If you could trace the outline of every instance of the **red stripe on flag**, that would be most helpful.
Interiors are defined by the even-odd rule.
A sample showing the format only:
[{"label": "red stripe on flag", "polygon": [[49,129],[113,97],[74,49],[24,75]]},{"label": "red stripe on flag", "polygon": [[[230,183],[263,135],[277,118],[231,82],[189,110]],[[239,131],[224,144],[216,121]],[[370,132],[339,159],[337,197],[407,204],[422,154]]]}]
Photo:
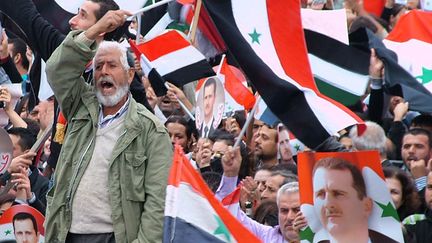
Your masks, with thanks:
[{"label": "red stripe on flag", "polygon": [[192,166],[188,160],[184,155],[183,151],[179,145],[175,145],[173,163],[170,172],[168,184],[178,187],[180,182],[186,183],[190,185],[194,191],[205,198],[213,208],[228,229],[231,235],[235,238],[237,242],[242,242],[246,243],[253,242],[260,242],[260,240],[237,221],[237,219],[227,210],[223,206],[215,197],[212,191],[208,187],[200,175]]},{"label": "red stripe on flag", "polygon": [[432,12],[428,12],[416,10],[413,10],[408,13],[402,16],[398,22],[395,27],[385,39],[397,42],[405,42],[411,39],[415,39],[423,41],[432,44]]},{"label": "red stripe on flag", "polygon": [[252,109],[255,103],[255,96],[241,83],[246,79],[239,70],[232,66],[228,65],[225,59],[222,65],[221,73],[225,76],[225,90],[232,96],[235,101],[243,106],[247,110]]},{"label": "red stripe on flag", "polygon": [[190,46],[190,43],[179,33],[175,30],[171,30],[144,43],[140,43],[137,47],[140,53],[145,53],[146,57],[151,61],[155,60],[160,57],[183,48]]},{"label": "red stripe on flag", "polygon": [[315,84],[306,53],[307,52],[300,15],[300,1],[295,1],[267,0],[267,9],[271,35],[272,35],[273,43],[278,56],[286,75],[297,82],[302,86],[316,91],[318,90]]},{"label": "red stripe on flag", "polygon": [[314,81],[307,55],[307,51],[304,34],[301,21],[300,8],[300,1],[294,1],[267,0],[267,9],[271,35],[272,35],[273,43],[279,59],[286,74],[302,86],[313,90],[319,97],[328,101],[335,105],[355,119],[358,123],[363,122],[357,115],[347,108],[339,103],[321,94],[318,90]]},{"label": "red stripe on flag", "polygon": [[240,186],[238,186],[235,190],[224,198],[222,199],[222,203],[224,206],[228,206],[234,204],[239,203],[240,199]]},{"label": "red stripe on flag", "polygon": [[364,8],[367,12],[372,13],[376,16],[378,17],[382,15],[381,14],[383,10],[385,4],[385,0],[364,0],[363,3]]}]

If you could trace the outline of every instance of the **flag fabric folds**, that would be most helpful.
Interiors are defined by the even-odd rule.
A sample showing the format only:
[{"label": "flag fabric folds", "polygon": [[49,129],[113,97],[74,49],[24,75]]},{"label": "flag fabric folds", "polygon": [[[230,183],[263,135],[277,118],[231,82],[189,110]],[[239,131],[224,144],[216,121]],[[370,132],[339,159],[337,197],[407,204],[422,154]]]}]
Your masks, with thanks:
[{"label": "flag fabric folds", "polygon": [[321,92],[329,97],[346,105],[354,105],[365,94],[368,87],[369,78],[368,73],[369,54],[362,51],[354,47],[345,44],[323,34],[309,30],[305,30],[305,37],[307,45],[309,59],[316,84]]},{"label": "flag fabric folds", "polygon": [[200,175],[195,170],[185,156],[181,148],[176,144],[174,153],[173,164],[170,173],[167,189],[165,211],[164,237],[163,242],[178,242],[184,243],[191,242],[195,243],[200,242],[260,242],[260,240],[240,224],[221,203],[217,200]]},{"label": "flag fabric folds", "polygon": [[206,0],[204,4],[218,29],[227,46],[251,82],[274,113],[295,135],[299,139],[309,147],[314,148],[345,127],[361,122],[361,120],[344,106],[322,95],[317,89],[310,68],[303,33],[300,16],[300,3],[296,1],[285,1],[273,0],[261,1],[257,0],[245,1],[213,0]]},{"label": "flag fabric folds", "polygon": [[180,87],[189,82],[202,78],[215,75],[215,74],[203,55],[194,47],[176,30],[170,30],[146,42],[138,44],[131,40],[130,44],[136,55],[141,60],[143,71],[147,76],[153,68],[158,72],[163,79],[172,83],[179,87]]},{"label": "flag fabric folds", "polygon": [[386,47],[396,53],[398,57],[398,64],[404,68],[431,92],[432,90],[432,64],[431,60],[432,52],[432,27],[430,23],[432,23],[432,13],[424,11],[412,10],[400,18],[395,27],[383,41]]}]

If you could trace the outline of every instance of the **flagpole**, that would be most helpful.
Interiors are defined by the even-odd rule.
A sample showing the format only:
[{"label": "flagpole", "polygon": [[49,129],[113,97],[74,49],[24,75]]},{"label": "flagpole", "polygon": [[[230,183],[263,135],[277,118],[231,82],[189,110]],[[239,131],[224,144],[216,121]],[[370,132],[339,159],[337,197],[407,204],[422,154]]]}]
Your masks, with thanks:
[{"label": "flagpole", "polygon": [[261,99],[261,96],[259,96],[256,100],[255,104],[251,112],[250,112],[248,117],[236,141],[233,148],[235,148],[239,146],[241,141],[242,141],[242,137],[245,135],[247,128],[252,120],[252,118],[253,118],[258,106]]},{"label": "flagpole", "polygon": [[225,57],[226,57],[226,54],[223,54],[221,58],[220,64],[219,65],[218,70],[216,74],[217,75],[219,75],[221,71]]},{"label": "flagpole", "polygon": [[[181,100],[176,96],[175,96],[177,100],[182,108],[191,119],[193,121],[195,121],[195,119],[193,115]],[[169,84],[168,86],[167,82],[165,82],[164,85],[168,90],[169,88]]]},{"label": "flagpole", "polygon": [[191,31],[191,43],[194,44],[196,37],[196,32],[199,19],[199,15],[202,3],[202,0],[197,0],[196,5],[195,13],[194,13],[192,26]]},{"label": "flagpole", "polygon": [[157,7],[163,5],[172,1],[175,1],[173,0],[161,0],[163,1],[157,2],[156,3],[146,7],[142,8],[138,10],[132,14],[132,17],[145,12]]},{"label": "flagpole", "polygon": [[136,42],[137,46],[140,42],[141,32],[141,27],[142,17],[141,19],[142,14],[140,14],[136,16],[137,20],[137,26],[138,24],[137,29]]}]

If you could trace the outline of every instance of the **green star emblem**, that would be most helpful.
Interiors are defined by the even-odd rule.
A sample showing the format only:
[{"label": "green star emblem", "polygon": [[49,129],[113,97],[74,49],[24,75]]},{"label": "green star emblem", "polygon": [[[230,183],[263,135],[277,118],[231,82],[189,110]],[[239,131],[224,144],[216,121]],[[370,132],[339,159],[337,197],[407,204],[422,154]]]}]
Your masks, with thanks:
[{"label": "green star emblem", "polygon": [[300,230],[299,232],[301,241],[302,240],[306,240],[310,242],[313,242],[314,234],[314,233],[309,226],[303,230]]},{"label": "green star emblem", "polygon": [[251,33],[249,33],[249,35],[252,39],[252,44],[255,43],[256,43],[260,44],[259,39],[259,37],[262,35],[260,34],[256,31],[256,28],[253,29],[255,30]]},{"label": "green star emblem", "polygon": [[300,145],[299,144],[295,144],[294,147],[297,152],[300,151]]},{"label": "green star emblem", "polygon": [[422,75],[420,76],[416,76],[416,79],[420,79],[422,80],[422,84],[426,84],[432,81],[432,70],[427,69],[423,67],[422,70]]},{"label": "green star emblem", "polygon": [[6,230],[5,232],[5,236],[6,236],[13,233],[12,232],[11,230]]},{"label": "green star emblem", "polygon": [[216,215],[214,215],[215,218],[218,224],[218,228],[212,233],[215,235],[223,234],[228,241],[229,242],[231,242],[231,236],[229,231],[226,227],[222,220]]},{"label": "green star emblem", "polygon": [[375,201],[375,202],[383,211],[381,217],[392,217],[398,221],[400,221],[399,217],[396,210],[391,203],[389,201],[387,205],[379,203],[380,202]]}]

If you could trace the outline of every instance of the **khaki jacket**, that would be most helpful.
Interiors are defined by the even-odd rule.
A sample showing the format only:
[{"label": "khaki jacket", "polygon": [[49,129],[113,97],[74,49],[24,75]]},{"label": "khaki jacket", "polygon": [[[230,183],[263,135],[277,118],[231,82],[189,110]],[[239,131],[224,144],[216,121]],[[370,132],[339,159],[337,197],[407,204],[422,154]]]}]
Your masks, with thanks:
[{"label": "khaki jacket", "polygon": [[[162,238],[164,211],[165,194],[169,169],[172,161],[172,146],[166,130],[156,117],[130,97],[130,103],[125,119],[124,130],[114,148],[109,166],[108,185],[115,238],[117,243],[130,242],[161,242]],[[46,70],[50,84],[68,122],[68,130],[59,159],[54,179],[54,186],[47,194],[47,210],[45,226],[45,236],[46,242],[64,242],[70,228],[72,201],[81,178],[91,158],[94,147],[94,140],[98,124],[99,104],[95,95],[94,88],[86,84],[81,76],[84,68],[94,55],[97,45],[93,44],[89,46],[77,38],[80,31],[72,31],[61,45],[56,50],[48,61]]]}]

